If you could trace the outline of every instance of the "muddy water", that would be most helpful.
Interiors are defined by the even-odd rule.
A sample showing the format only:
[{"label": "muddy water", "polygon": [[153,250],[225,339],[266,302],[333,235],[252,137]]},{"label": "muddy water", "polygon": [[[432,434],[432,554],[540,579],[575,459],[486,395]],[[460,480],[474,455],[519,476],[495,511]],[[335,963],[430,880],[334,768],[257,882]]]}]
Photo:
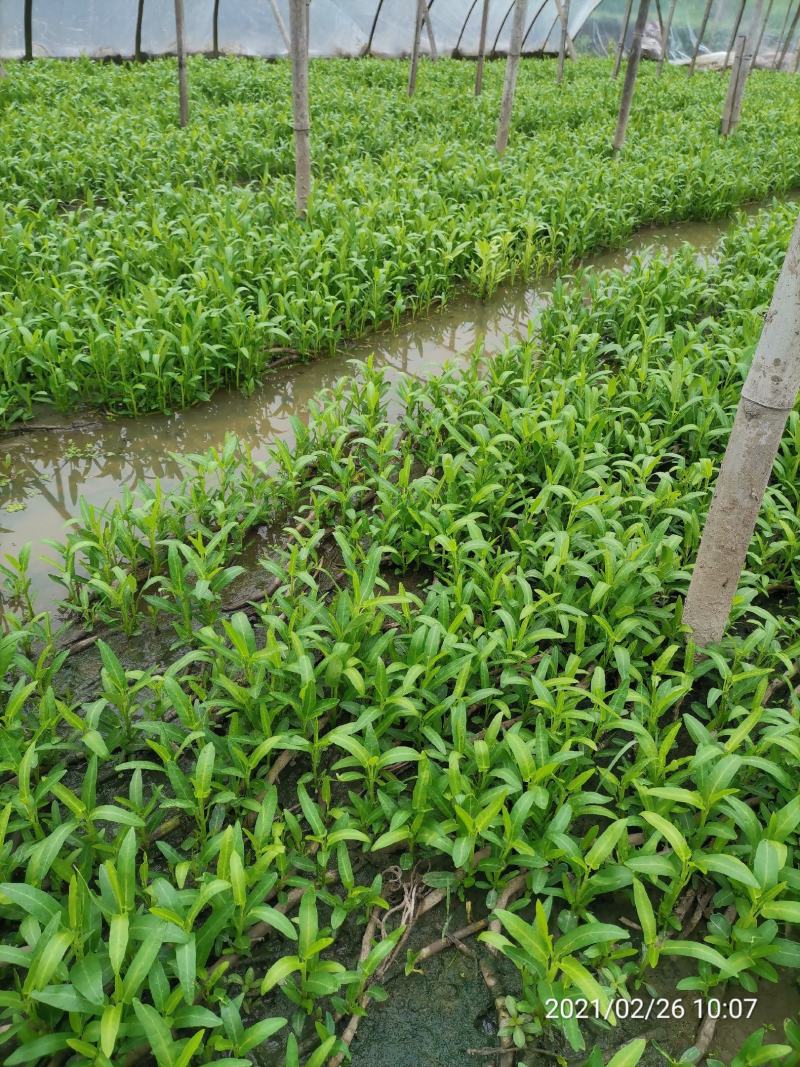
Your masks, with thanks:
[{"label": "muddy water", "polygon": [[[227,431],[234,432],[252,446],[257,458],[264,458],[269,444],[277,438],[292,440],[291,418],[307,418],[309,404],[317,392],[353,370],[350,361],[372,355],[391,382],[406,374],[428,378],[449,363],[463,362],[477,345],[490,354],[528,333],[530,320],[546,304],[553,278],[544,278],[531,288],[523,285],[503,287],[488,301],[462,295],[431,313],[392,330],[380,331],[329,356],[270,372],[250,398],[237,393],[218,393],[209,403],[172,414],[71,423],[51,414],[31,424],[23,432],[0,437],[0,513],[0,554],[17,553],[26,542],[33,543],[31,568],[38,609],[53,608],[59,589],[48,577],[46,539],[61,540],[65,522],[78,514],[81,496],[94,505],[104,505],[119,496],[121,487],[159,479],[166,488],[179,478],[179,465],[169,454],[199,452],[221,444]],[[588,258],[583,265],[594,268],[625,267],[635,256],[674,250],[687,241],[700,253],[707,253],[731,223],[725,220],[644,229],[630,239],[625,248]]]}]

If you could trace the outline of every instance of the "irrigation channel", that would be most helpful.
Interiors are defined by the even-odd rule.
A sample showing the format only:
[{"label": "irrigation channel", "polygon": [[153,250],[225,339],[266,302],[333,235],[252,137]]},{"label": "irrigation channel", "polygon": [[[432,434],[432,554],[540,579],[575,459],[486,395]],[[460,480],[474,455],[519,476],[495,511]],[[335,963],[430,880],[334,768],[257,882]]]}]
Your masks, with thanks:
[{"label": "irrigation channel", "polygon": [[[99,508],[118,498],[122,489],[159,480],[165,489],[179,481],[180,465],[173,456],[197,453],[221,445],[226,433],[234,433],[252,448],[255,459],[265,459],[270,444],[278,438],[292,442],[292,419],[305,419],[317,392],[353,371],[353,362],[372,357],[376,367],[383,368],[390,382],[407,375],[429,378],[448,364],[465,363],[479,345],[488,356],[528,333],[532,319],[546,303],[556,276],[547,274],[532,284],[524,282],[501,286],[488,300],[461,293],[445,305],[395,328],[378,331],[340,348],[334,355],[277,367],[248,398],[238,391],[220,392],[209,402],[167,415],[159,413],[132,418],[83,414],[71,421],[51,411],[41,412],[35,420],[0,437],[0,543],[3,553],[17,554],[26,543],[32,544],[30,572],[38,610],[55,610],[60,588],[48,578],[47,540],[61,540],[65,523],[79,513],[81,499]],[[634,258],[671,252],[688,242],[699,255],[707,255],[732,222],[729,218],[645,227],[630,237],[625,246],[588,257],[579,265],[585,269],[625,268]],[[764,204],[751,204],[739,209],[749,215]],[[800,202],[800,192],[785,198]]]}]

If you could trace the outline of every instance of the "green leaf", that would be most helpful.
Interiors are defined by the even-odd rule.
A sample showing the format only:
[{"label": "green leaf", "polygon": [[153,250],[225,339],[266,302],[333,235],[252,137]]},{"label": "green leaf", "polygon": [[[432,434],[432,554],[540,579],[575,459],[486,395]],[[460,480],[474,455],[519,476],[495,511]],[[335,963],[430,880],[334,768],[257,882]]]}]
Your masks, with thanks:
[{"label": "green leaf", "polygon": [[261,905],[252,909],[248,914],[248,918],[264,923],[279,931],[290,940],[297,940],[298,936],[297,930],[292,922],[284,914],[273,907],[266,905]]},{"label": "green leaf", "polygon": [[627,829],[627,820],[622,819],[611,823],[598,837],[586,855],[585,861],[590,870],[598,870],[611,853]]},{"label": "green leaf", "polygon": [[548,966],[548,947],[541,939],[537,930],[514,913],[498,908],[495,913],[510,936],[535,960],[543,966]]},{"label": "green leaf", "polygon": [[580,925],[559,938],[555,945],[554,954],[559,957],[566,956],[597,944],[605,944],[616,941],[625,941],[629,939],[629,932],[619,926],[597,922],[591,922]]},{"label": "green leaf", "polygon": [[70,931],[60,930],[48,938],[41,952],[37,951],[37,955],[28,972],[23,987],[23,994],[28,995],[47,986],[72,943],[73,935]]},{"label": "green leaf", "polygon": [[338,1039],[336,1035],[332,1035],[322,1043],[305,1063],[305,1067],[323,1067],[328,1058]]},{"label": "green leaf", "polygon": [[[158,955],[162,946],[162,938],[155,930],[142,944],[132,959],[126,971],[122,986],[123,998],[127,1003],[136,995],[149,974],[150,970]],[[165,924],[161,924],[161,931],[165,930]]]},{"label": "green leaf", "polygon": [[74,1012],[84,1014],[93,1014],[93,1005],[83,997],[70,984],[49,985],[45,989],[32,993],[33,999],[64,1012]]},{"label": "green leaf", "polygon": [[645,887],[638,879],[634,878],[633,885],[634,903],[641,928],[644,942],[646,946],[652,946],[657,940],[657,925],[651,901]]},{"label": "green leaf", "polygon": [[43,1036],[26,1043],[9,1055],[4,1062],[6,1067],[16,1067],[16,1065],[34,1062],[68,1048],[68,1041],[74,1036],[72,1032],[62,1032]]},{"label": "green leaf", "polygon": [[170,1028],[160,1014],[152,1007],[134,998],[133,1003],[134,1010],[159,1067],[175,1067],[175,1043]]},{"label": "green leaf", "polygon": [[760,887],[764,889],[771,889],[777,885],[780,873],[786,864],[787,856],[787,847],[782,843],[765,839],[759,842],[756,851],[753,864],[753,871]]},{"label": "green leaf", "polygon": [[115,914],[110,921],[110,926],[108,948],[110,962],[113,970],[116,975],[120,973],[126,954],[129,936],[129,920],[127,914]]},{"label": "green leaf", "polygon": [[127,826],[141,828],[145,825],[142,819],[134,813],[113,805],[102,805],[92,810],[91,817],[92,821],[104,821]]},{"label": "green leaf", "polygon": [[187,1004],[191,1004],[195,996],[197,970],[195,937],[193,933],[186,942],[175,947],[176,972],[184,995],[184,999]]},{"label": "green leaf", "polygon": [[211,792],[216,751],[213,742],[208,742],[201,751],[196,764],[194,779],[194,795],[199,800],[206,799]]},{"label": "green leaf", "polygon": [[687,863],[691,855],[691,851],[685,838],[677,828],[655,812],[645,811],[641,813],[645,820],[665,838],[672,848],[675,854],[682,863]]},{"label": "green leaf", "polygon": [[710,872],[718,874],[755,889],[759,889],[759,883],[748,867],[741,861],[735,857],[725,854],[703,854],[695,853],[692,860],[698,868],[704,873]]},{"label": "green leaf", "polygon": [[720,970],[724,977],[729,977],[736,972],[737,968],[731,966],[728,960],[718,951],[705,943],[672,939],[665,941],[661,948],[662,955],[674,955],[691,958],[708,963]]},{"label": "green leaf", "polygon": [[316,894],[312,888],[307,888],[303,894],[300,902],[298,922],[299,936],[298,954],[303,959],[307,958],[311,947],[317,939],[318,933],[318,919],[316,899]]},{"label": "green leaf", "polygon": [[122,1016],[122,1003],[106,1005],[100,1023],[100,1041],[101,1049],[106,1057],[111,1058],[114,1050]]},{"label": "green leaf", "polygon": [[771,919],[781,922],[788,922],[796,924],[800,924],[800,902],[778,900],[764,905],[761,909],[761,913],[764,918]]},{"label": "green leaf", "polygon": [[616,1053],[608,1062],[607,1067],[636,1067],[645,1051],[647,1043],[645,1039],[635,1039],[627,1044]]},{"label": "green leaf", "polygon": [[280,1030],[287,1025],[287,1019],[281,1017],[265,1018],[246,1029],[244,1038],[238,1042],[237,1049],[240,1054],[245,1055],[271,1037]]},{"label": "green leaf", "polygon": [[266,994],[271,989],[276,985],[280,984],[291,974],[296,971],[302,970],[302,961],[296,956],[290,957],[283,957],[277,961],[270,967],[262,981],[261,988],[262,995]]},{"label": "green leaf", "polygon": [[60,913],[61,909],[58,903],[53,897],[39,889],[24,883],[0,883],[0,894],[9,901],[37,919],[41,924],[46,925],[50,922],[52,918]]},{"label": "green leaf", "polygon": [[[584,966],[573,957],[568,957],[559,961],[558,966],[562,972],[580,991],[590,1002],[598,1001],[604,1015],[608,1012],[610,1004],[608,995],[603,988]],[[609,1014],[609,1021],[613,1021],[613,1014]]]}]

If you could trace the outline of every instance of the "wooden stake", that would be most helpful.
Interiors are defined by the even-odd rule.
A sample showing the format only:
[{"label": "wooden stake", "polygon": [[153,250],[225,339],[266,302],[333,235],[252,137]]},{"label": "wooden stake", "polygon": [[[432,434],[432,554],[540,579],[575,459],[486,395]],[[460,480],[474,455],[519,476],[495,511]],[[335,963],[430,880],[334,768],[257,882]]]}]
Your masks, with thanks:
[{"label": "wooden stake", "polygon": [[136,25],[135,30],[135,38],[134,57],[136,62],[143,62],[142,45],[142,30],[145,0],[138,0]]},{"label": "wooden stake", "polygon": [[733,132],[738,125],[741,115],[743,96],[746,83],[754,64],[755,58],[754,43],[763,8],[764,0],[756,0],[749,26],[738,76],[736,82],[729,132]]},{"label": "wooden stake", "polygon": [[726,138],[732,131],[734,125],[733,118],[735,111],[735,103],[741,75],[741,70],[746,42],[746,38],[743,34],[736,38],[733,63],[723,110],[721,126],[721,135]]},{"label": "wooden stake", "polygon": [[567,49],[567,41],[569,37],[568,25],[570,4],[570,0],[556,0],[556,5],[561,25],[561,29],[557,73],[557,84],[563,82],[565,58]]},{"label": "wooden stake", "polygon": [[661,75],[668,50],[670,33],[675,11],[677,4],[677,0],[672,0],[669,8],[666,20],[664,24],[661,42],[661,51],[657,66],[657,78]]},{"label": "wooden stake", "polygon": [[481,95],[482,89],[484,64],[485,58],[487,29],[490,6],[490,0],[483,0],[483,4],[481,22],[478,54],[476,70],[475,90],[474,91],[476,97]]},{"label": "wooden stake", "polygon": [[800,332],[800,220],[797,221],[752,364],[746,379],[704,529],[684,609],[683,622],[692,628],[695,642],[701,646],[721,640],[785,425],[800,389],[800,346],[796,343]]},{"label": "wooden stake", "polygon": [[183,0],[174,0],[176,32],[176,43],[178,70],[179,96],[179,122],[181,127],[185,127],[189,120],[189,108],[185,45],[184,12]]},{"label": "wooden stake", "polygon": [[415,17],[411,59],[409,72],[408,93],[409,98],[413,96],[416,88],[417,75],[419,62],[419,56],[421,32],[424,16],[425,0],[417,0],[417,4]]},{"label": "wooden stake", "polygon": [[626,5],[621,34],[619,40],[612,73],[612,77],[616,79],[619,73],[630,21],[632,10],[633,0],[627,0]]},{"label": "wooden stake", "polygon": [[292,73],[293,114],[296,174],[296,209],[299,217],[305,217],[311,188],[310,121],[308,72],[308,0],[290,0],[290,34]]},{"label": "wooden stake", "polygon": [[214,0],[212,19],[212,50],[214,59],[219,57],[219,12],[220,0]]},{"label": "wooden stake", "polygon": [[275,0],[269,0],[271,11],[288,54],[291,53],[291,45],[289,36],[284,21],[278,8]]},{"label": "wooden stake", "polygon": [[513,106],[515,91],[527,10],[527,0],[515,0],[509,50],[506,65],[504,87],[495,146],[499,155],[503,154],[508,143],[510,123]]},{"label": "wooden stake", "polygon": [[632,44],[627,64],[616,129],[613,142],[613,152],[617,153],[623,146],[633,98],[641,55],[643,35],[646,23],[649,6],[649,0],[640,0],[633,36]]},{"label": "wooden stake", "polygon": [[692,76],[695,70],[696,62],[701,44],[703,39],[709,18],[713,0],[706,0],[706,4],[700,28],[693,52],[689,68],[689,76]]},{"label": "wooden stake", "polygon": [[438,61],[438,51],[433,31],[428,2],[424,2],[424,19],[429,45],[431,62]]},{"label": "wooden stake", "polygon": [[740,0],[740,4],[738,10],[735,20],[733,30],[726,53],[723,70],[727,69],[728,64],[737,38],[739,34],[739,30],[745,5],[748,0]]},{"label": "wooden stake", "polygon": [[33,0],[25,0],[24,9],[24,49],[25,47],[24,57],[26,61],[32,61],[33,57],[32,11],[33,7]]}]

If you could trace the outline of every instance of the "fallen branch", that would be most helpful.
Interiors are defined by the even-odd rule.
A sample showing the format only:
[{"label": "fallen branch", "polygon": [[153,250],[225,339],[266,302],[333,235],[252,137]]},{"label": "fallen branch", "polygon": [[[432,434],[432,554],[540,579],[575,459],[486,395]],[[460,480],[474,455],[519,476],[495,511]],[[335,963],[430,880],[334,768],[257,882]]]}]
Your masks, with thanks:
[{"label": "fallen branch", "polygon": [[[505,999],[500,990],[499,980],[487,958],[483,957],[480,962],[480,968],[485,983],[493,998],[498,1021],[498,1032],[502,1031],[508,1021],[508,1016],[505,1007]],[[515,1053],[512,1040],[510,1035],[500,1036],[500,1050],[498,1060],[498,1067],[514,1067]]]},{"label": "fallen branch", "polygon": [[[361,1018],[369,1000],[368,988],[365,988],[358,1002],[358,1010],[352,1014],[339,1040],[349,1049],[357,1031]],[[364,932],[357,966],[363,964],[370,952],[373,940],[380,921],[380,908],[376,906],[373,910]],[[329,1060],[329,1067],[341,1067],[346,1055],[344,1049]]]}]

